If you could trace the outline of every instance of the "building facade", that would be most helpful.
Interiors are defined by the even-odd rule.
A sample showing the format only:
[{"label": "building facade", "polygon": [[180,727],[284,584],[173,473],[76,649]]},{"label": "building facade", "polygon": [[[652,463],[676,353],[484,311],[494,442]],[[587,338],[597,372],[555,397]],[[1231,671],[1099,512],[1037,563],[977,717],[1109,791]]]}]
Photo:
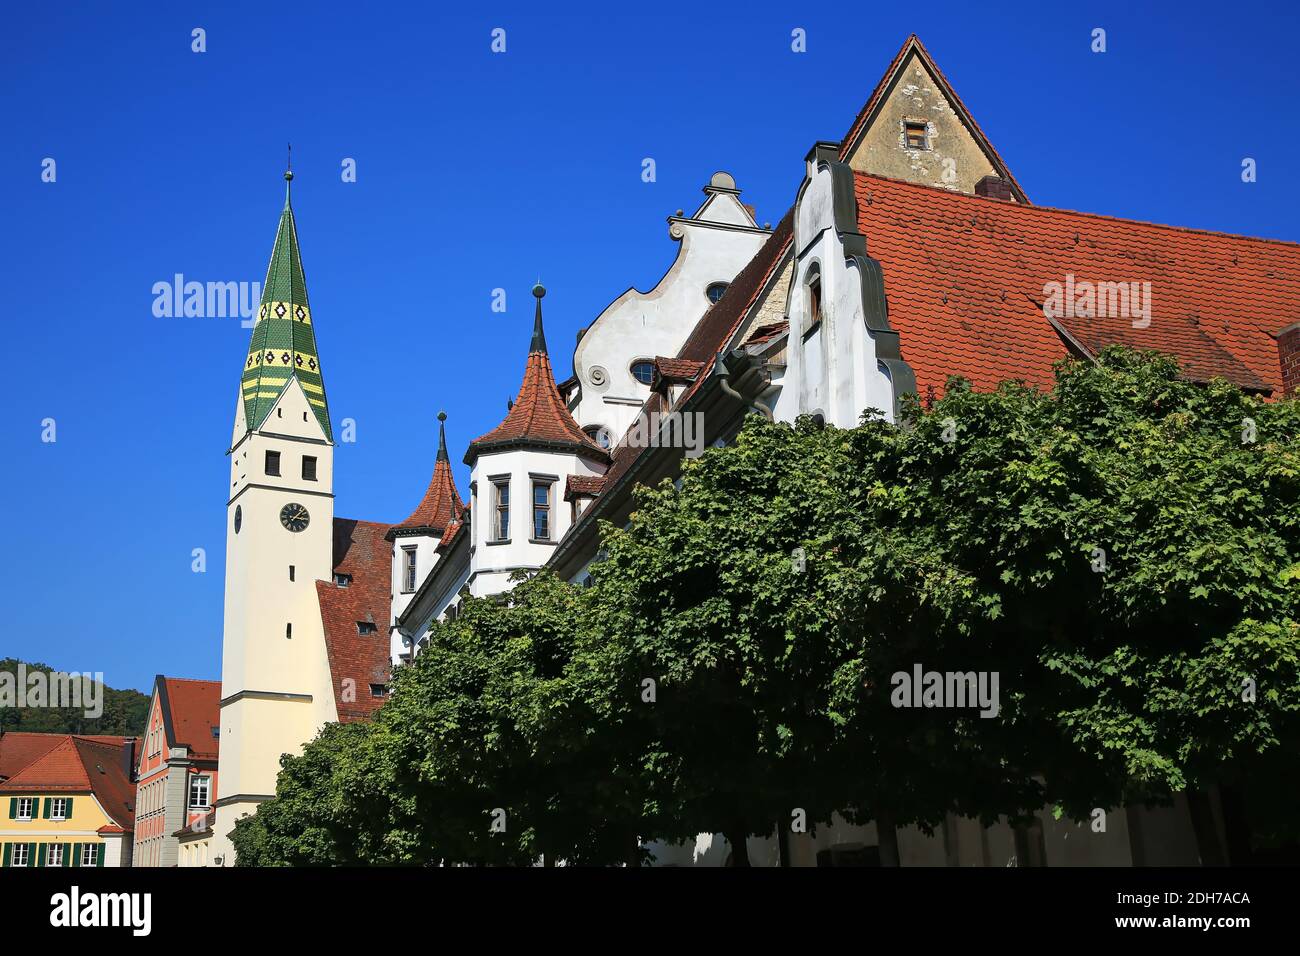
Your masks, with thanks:
[{"label": "building facade", "polygon": [[[802,160],[800,186],[775,229],[759,227],[728,173],[715,173],[695,214],[668,220],[678,258],[652,291],[621,293],[579,336],[571,376],[557,383],[545,337],[540,284],[520,389],[501,425],[467,445],[467,497],[456,488],[442,426],[431,480],[411,517],[398,525],[338,520],[331,513],[330,429],[291,210],[286,203],[244,376],[234,435],[222,697],[222,796],[217,811],[218,836],[272,791],[279,753],[297,750],[325,720],[365,719],[382,701],[388,669],[416,655],[432,621],[456,615],[463,597],[500,593],[516,572],[545,568],[580,584],[599,553],[598,522],[627,523],[635,486],[677,478],[684,455],[729,442],[750,414],[787,422],[805,414],[837,427],[852,427],[867,413],[895,423],[905,395],[933,402],[953,374],[987,389],[1008,378],[1050,388],[1053,362],[1069,356],[1086,362],[1112,342],[1176,354],[1194,379],[1222,378],[1274,398],[1295,385],[1300,286],[1277,277],[1300,275],[1300,246],[1035,206],[917,37],[909,37],[841,140],[815,142]],[[1103,839],[1090,838],[1044,811],[1032,825],[1014,828],[952,818],[938,835],[829,821],[810,834],[750,839],[751,861],[854,866],[866,862],[960,865],[1191,864],[1205,858],[1195,834],[1223,833],[1222,811],[1212,795],[1162,811],[1116,809]],[[1103,309],[1055,311],[1044,300],[1051,283],[1083,278],[1114,290],[1141,277],[1123,271],[1137,260],[1160,285],[1160,321]],[[719,834],[701,834],[693,844],[653,847],[661,865],[721,865],[731,851]],[[296,463],[313,457],[311,485]],[[333,526],[332,549],[318,530]]]},{"label": "building facade", "polygon": [[110,867],[131,866],[135,795],[132,781],[136,740],[132,738],[46,734],[8,733],[0,735],[0,844],[0,865],[7,868],[48,867]]},{"label": "building facade", "polygon": [[140,753],[137,774],[133,866],[170,867],[180,865],[180,834],[193,833],[196,839],[206,839],[209,817],[217,800],[220,682],[173,678],[158,675],[155,682]]}]

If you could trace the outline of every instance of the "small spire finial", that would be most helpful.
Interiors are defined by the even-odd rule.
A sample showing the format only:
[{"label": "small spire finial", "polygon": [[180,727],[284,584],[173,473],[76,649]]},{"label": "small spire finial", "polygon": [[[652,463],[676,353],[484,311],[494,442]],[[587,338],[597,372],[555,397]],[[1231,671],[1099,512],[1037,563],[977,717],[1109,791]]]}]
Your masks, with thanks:
[{"label": "small spire finial", "polygon": [[446,444],[445,433],[445,422],[447,418],[446,412],[440,410],[437,416],[439,423],[439,445],[437,455],[437,460],[444,461],[449,460]]},{"label": "small spire finial", "polygon": [[541,285],[540,279],[531,291],[536,299],[536,306],[534,328],[529,352],[539,352],[546,353],[547,349],[544,336],[542,314],[542,299],[546,293],[546,289]]},{"label": "small spire finial", "polygon": [[289,206],[291,183],[294,177],[291,166],[291,144],[288,144],[288,154],[287,167],[284,176],[286,183],[286,206]]}]

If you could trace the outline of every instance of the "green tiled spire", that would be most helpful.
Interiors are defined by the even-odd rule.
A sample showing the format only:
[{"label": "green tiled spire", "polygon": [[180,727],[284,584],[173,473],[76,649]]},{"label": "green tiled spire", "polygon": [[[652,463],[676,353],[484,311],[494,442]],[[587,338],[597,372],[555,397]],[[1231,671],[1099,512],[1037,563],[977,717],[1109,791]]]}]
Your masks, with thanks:
[{"label": "green tiled spire", "polygon": [[[247,425],[251,431],[259,428],[292,378],[296,376],[326,437],[332,441],[332,431],[296,232],[296,226],[286,185],[286,199],[269,264],[242,377],[242,394]],[[293,173],[286,171],[284,179],[291,184]]]}]

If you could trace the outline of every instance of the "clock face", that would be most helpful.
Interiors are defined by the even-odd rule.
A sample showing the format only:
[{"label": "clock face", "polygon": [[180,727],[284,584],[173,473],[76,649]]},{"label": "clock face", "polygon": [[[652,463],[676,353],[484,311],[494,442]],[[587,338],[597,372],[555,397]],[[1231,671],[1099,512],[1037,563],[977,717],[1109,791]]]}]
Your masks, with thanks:
[{"label": "clock face", "polygon": [[234,532],[238,534],[242,526],[242,506],[237,505],[234,517]]},{"label": "clock face", "polygon": [[299,503],[289,503],[283,507],[280,513],[280,519],[283,526],[292,532],[301,532],[308,526],[310,518],[307,509]]}]

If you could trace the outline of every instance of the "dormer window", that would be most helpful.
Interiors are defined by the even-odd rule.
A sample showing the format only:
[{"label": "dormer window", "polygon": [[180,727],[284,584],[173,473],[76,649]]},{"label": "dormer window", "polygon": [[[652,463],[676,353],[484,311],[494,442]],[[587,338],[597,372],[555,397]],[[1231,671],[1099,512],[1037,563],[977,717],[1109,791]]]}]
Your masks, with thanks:
[{"label": "dormer window", "polygon": [[906,148],[920,150],[929,150],[927,122],[919,121],[904,121],[904,137]]},{"label": "dormer window", "polygon": [[598,425],[590,425],[582,429],[589,436],[598,447],[608,450],[611,445],[611,437],[609,432],[604,426]]}]

